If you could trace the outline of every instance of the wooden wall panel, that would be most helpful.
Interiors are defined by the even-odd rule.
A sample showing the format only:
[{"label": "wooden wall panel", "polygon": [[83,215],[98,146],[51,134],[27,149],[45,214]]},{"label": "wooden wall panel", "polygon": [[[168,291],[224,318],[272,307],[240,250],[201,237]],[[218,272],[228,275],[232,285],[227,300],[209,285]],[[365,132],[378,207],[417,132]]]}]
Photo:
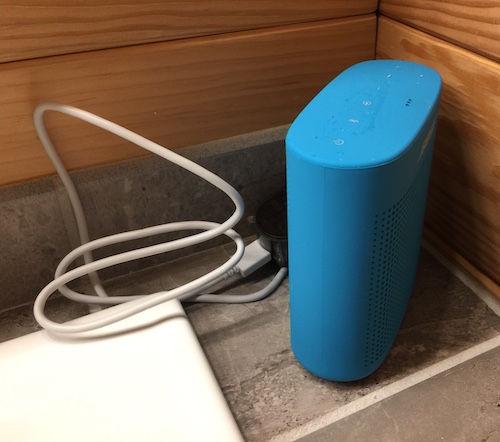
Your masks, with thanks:
[{"label": "wooden wall panel", "polygon": [[248,1],[218,0],[202,1],[198,0],[162,1],[114,0],[87,1],[77,0],[0,0],[0,62],[137,44],[266,27],[365,14],[376,10],[377,0],[311,0],[306,2],[302,0],[258,0]]},{"label": "wooden wall panel", "polygon": [[[317,92],[340,72],[356,62],[374,58],[376,29],[376,18],[374,14],[363,16],[214,36],[97,51],[0,64],[0,184],[21,181],[53,173],[53,169],[37,139],[31,119],[34,106],[41,101],[57,101],[81,107],[113,121],[173,149],[290,123],[298,113]],[[142,150],[64,115],[50,114],[47,119],[57,145],[61,148],[63,159],[70,169],[86,167],[145,154]]]},{"label": "wooden wall panel", "polygon": [[467,1],[439,0],[379,0],[379,12],[389,17],[427,32],[463,47],[500,62],[500,2],[496,0],[471,0]]},{"label": "wooden wall panel", "polygon": [[444,85],[441,102],[426,219],[426,223],[431,232],[478,270],[477,274],[485,275],[484,281],[492,280],[497,287],[496,293],[500,295],[500,224],[499,220],[500,198],[500,99],[500,64],[384,17],[380,17],[378,23],[377,58],[407,59],[425,64],[439,71],[444,80]]}]

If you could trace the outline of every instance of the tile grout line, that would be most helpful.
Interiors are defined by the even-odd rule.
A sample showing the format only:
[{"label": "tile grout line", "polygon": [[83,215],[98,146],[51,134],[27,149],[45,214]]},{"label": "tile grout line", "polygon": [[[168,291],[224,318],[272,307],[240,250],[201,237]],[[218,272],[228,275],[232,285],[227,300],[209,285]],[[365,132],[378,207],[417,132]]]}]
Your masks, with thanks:
[{"label": "tile grout line", "polygon": [[381,388],[364,396],[325,415],[313,420],[298,428],[287,431],[270,439],[270,442],[287,442],[301,438],[315,432],[384,400],[420,383],[432,378],[446,371],[500,346],[500,335],[489,340],[472,347],[446,359]]}]

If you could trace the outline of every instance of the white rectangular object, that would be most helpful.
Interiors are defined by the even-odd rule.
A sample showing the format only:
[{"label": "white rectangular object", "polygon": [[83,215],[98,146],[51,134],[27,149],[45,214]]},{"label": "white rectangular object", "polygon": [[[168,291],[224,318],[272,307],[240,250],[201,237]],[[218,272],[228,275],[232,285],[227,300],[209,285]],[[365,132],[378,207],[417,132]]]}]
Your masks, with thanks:
[{"label": "white rectangular object", "polygon": [[[152,308],[121,323],[128,325],[136,323],[136,330],[129,332],[120,332],[108,337],[78,339],[57,337],[43,330],[0,344],[0,440],[4,442],[131,441],[180,441],[184,442],[213,441],[243,441],[242,437],[208,362],[179,302],[175,300]],[[88,319],[103,314],[102,310],[84,318]]]}]

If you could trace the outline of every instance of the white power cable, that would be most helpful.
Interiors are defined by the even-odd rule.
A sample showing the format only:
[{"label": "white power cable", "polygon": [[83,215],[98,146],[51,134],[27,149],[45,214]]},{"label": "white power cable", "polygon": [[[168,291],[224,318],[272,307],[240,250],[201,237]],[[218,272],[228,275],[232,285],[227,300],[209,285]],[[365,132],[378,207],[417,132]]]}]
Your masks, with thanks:
[{"label": "white power cable", "polygon": [[287,277],[288,270],[286,267],[282,267],[277,273],[268,285],[261,290],[250,294],[236,295],[238,294],[226,294],[222,295],[218,294],[200,294],[192,296],[184,296],[180,298],[182,301],[210,303],[249,303],[258,301],[264,299],[274,291],[282,282]]},{"label": "white power cable", "polygon": [[[232,228],[243,216],[244,204],[240,195],[233,187],[216,175],[193,162],[129,130],[86,111],[71,106],[49,102],[38,105],[34,113],[34,124],[42,144],[55,167],[66,189],[75,214],[82,245],[68,254],[57,267],[54,280],[43,289],[35,300],[34,315],[39,324],[49,331],[60,334],[73,334],[98,329],[175,298],[191,298],[234,272],[236,265],[243,256],[245,248],[242,238]],[[235,209],[232,215],[222,224],[206,221],[188,221],[165,224],[113,235],[90,241],[83,209],[74,185],[51,140],[45,127],[43,117],[46,111],[56,111],[80,119],[110,132],[174,163],[207,181],[225,193],[234,203]],[[149,295],[131,296],[108,296],[96,272],[105,268],[145,257],[179,249],[213,239],[222,234],[227,236],[235,242],[236,250],[233,256],[218,268],[178,288]],[[44,311],[47,300],[56,290],[74,301],[101,304],[129,303],[124,308],[98,319],[77,324],[60,324],[46,318]],[[202,232],[168,242],[129,251],[93,261],[92,251],[102,247],[131,240],[179,230],[203,230]],[[196,298],[205,302],[252,302],[244,299],[261,299],[275,289],[286,275],[286,270],[281,270],[267,288],[252,295],[237,296],[227,295],[200,295]],[[85,275],[89,275],[97,297],[78,293],[68,288],[65,284]],[[85,264],[67,272],[69,265],[80,256],[84,257]],[[206,297],[216,296],[218,300],[211,298]]]},{"label": "white power cable", "polygon": [[[219,177],[191,161],[153,142],[118,125],[88,112],[70,106],[54,103],[44,103],[36,107],[34,114],[34,123],[40,139],[54,165],[66,188],[72,204],[80,231],[83,235],[82,241],[88,241],[87,227],[81,204],[73,184],[46,130],[43,119],[44,113],[49,110],[63,113],[85,121],[117,135],[178,165],[211,183],[229,196],[235,205],[235,210],[231,217],[222,224],[194,221],[168,224],[110,236],[84,244],[66,256],[58,267],[54,280],[41,291],[35,302],[34,315],[41,326],[56,333],[77,333],[102,327],[169,300],[187,293],[194,293],[200,288],[232,269],[243,255],[244,245],[240,236],[230,229],[242,218],[244,210],[243,200],[235,189]],[[81,324],[58,324],[48,319],[44,313],[44,307],[49,296],[58,290],[64,294],[70,290],[64,286],[69,282],[79,277],[113,265],[185,247],[215,238],[224,233],[236,242],[237,249],[234,255],[221,267],[185,285],[169,291],[157,293],[143,298],[142,302],[122,311],[118,314],[89,323]],[[103,246],[175,230],[190,230],[203,228],[203,232],[168,242],[122,253],[92,262],[90,251]],[[116,297],[110,300],[103,296],[104,292],[98,279],[95,275],[92,281],[96,290],[100,294],[99,298],[92,297],[86,298],[86,302],[103,303],[129,302],[131,297]],[[86,264],[64,274],[68,265],[79,255],[86,256]]]}]

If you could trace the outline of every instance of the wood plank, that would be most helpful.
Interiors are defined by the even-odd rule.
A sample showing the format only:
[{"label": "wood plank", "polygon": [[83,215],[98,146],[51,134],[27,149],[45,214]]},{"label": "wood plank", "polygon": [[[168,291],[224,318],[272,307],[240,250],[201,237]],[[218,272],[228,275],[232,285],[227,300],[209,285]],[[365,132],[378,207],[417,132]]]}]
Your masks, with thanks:
[{"label": "wood plank", "polygon": [[500,2],[496,0],[455,1],[451,0],[379,0],[379,12],[389,17],[422,30],[497,61],[500,61]]},{"label": "wood plank", "polygon": [[500,99],[500,64],[389,19],[381,17],[378,24],[377,47],[377,58],[407,59],[425,64],[437,70],[443,78],[444,85],[441,102],[426,219],[427,226],[439,237],[460,255],[497,284],[500,284],[500,225],[498,221],[500,202]]},{"label": "wood plank", "polygon": [[197,0],[165,1],[111,0],[90,1],[72,0],[0,0],[0,62],[130,45],[135,44],[246,30],[303,22],[352,16],[375,12],[377,0],[312,0],[305,2],[301,0],[257,0],[249,1],[217,0],[203,1]]},{"label": "wood plank", "polygon": [[[21,181],[53,173],[53,169],[37,139],[31,119],[34,106],[40,101],[58,101],[77,106],[123,125],[169,148],[178,148],[290,123],[313,96],[340,72],[356,62],[375,58],[376,14],[364,16],[208,37],[135,46],[0,64],[0,184]],[[143,155],[144,151],[78,121],[59,114],[49,114],[47,120],[57,146],[61,147],[63,160],[71,170]]]}]

